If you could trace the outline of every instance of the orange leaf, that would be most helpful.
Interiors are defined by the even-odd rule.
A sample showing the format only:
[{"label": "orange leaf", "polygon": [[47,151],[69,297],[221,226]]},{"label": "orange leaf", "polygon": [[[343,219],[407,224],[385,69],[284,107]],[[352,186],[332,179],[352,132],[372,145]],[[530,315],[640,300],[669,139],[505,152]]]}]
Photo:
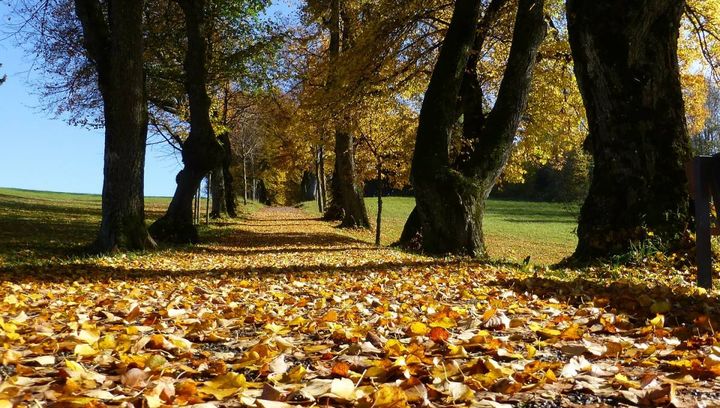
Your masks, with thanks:
[{"label": "orange leaf", "polygon": [[339,317],[337,311],[333,310],[329,310],[322,319],[325,322],[335,322],[337,321]]},{"label": "orange leaf", "polygon": [[337,362],[332,368],[332,374],[337,376],[340,377],[348,377],[350,368],[348,364],[344,362]]},{"label": "orange leaf", "polygon": [[437,343],[446,341],[448,340],[450,335],[449,331],[444,328],[440,327],[435,327],[430,330],[429,334],[429,338],[433,341]]}]

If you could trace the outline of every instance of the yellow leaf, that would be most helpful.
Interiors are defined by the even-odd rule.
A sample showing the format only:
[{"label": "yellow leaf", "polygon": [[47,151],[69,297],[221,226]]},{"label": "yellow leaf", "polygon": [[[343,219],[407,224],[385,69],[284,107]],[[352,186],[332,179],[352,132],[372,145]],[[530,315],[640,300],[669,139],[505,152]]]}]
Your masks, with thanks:
[{"label": "yellow leaf", "polygon": [[307,370],[303,365],[300,364],[295,366],[287,372],[283,378],[282,382],[289,383],[300,383]]},{"label": "yellow leaf", "polygon": [[446,316],[430,323],[430,327],[439,327],[447,329],[455,327],[457,324],[455,320]]},{"label": "yellow leaf", "polygon": [[628,389],[639,389],[641,388],[641,384],[637,381],[633,381],[628,379],[624,374],[619,374],[614,375],[614,381],[618,384]]},{"label": "yellow leaf", "polygon": [[328,345],[319,344],[321,345],[308,345],[303,347],[303,350],[307,353],[317,353],[325,351],[330,349],[332,347]]},{"label": "yellow leaf", "polygon": [[467,357],[468,353],[467,352],[463,346],[449,345],[448,346],[448,353],[447,355],[451,357]]},{"label": "yellow leaf", "polygon": [[115,338],[114,335],[105,335],[99,340],[98,347],[99,349],[108,350],[113,350],[117,347],[117,343]]},{"label": "yellow leaf", "polygon": [[400,356],[407,352],[407,348],[397,339],[391,339],[386,342],[384,347],[389,357]]},{"label": "yellow leaf", "polygon": [[662,328],[664,325],[664,316],[661,314],[657,314],[655,318],[652,319],[648,322],[650,323],[652,327],[658,328]]},{"label": "yellow leaf", "polygon": [[537,332],[537,334],[544,338],[548,339],[551,338],[560,336],[562,333],[560,330],[548,328],[540,328]]},{"label": "yellow leaf", "polygon": [[99,339],[100,338],[98,329],[94,329],[88,330],[84,329],[82,330],[81,330],[77,337],[79,340],[83,341],[88,344],[92,344],[96,343]]},{"label": "yellow leaf", "polygon": [[75,346],[74,350],[74,354],[81,357],[92,356],[98,354],[98,351],[91,346],[87,344],[79,344]]},{"label": "yellow leaf", "polygon": [[428,326],[421,322],[415,322],[411,323],[408,329],[408,335],[413,336],[423,336],[429,333],[430,332],[430,328],[428,328]]},{"label": "yellow leaf", "polygon": [[3,300],[4,303],[11,305],[15,305],[19,303],[19,302],[16,296],[12,294],[9,294],[8,296],[7,294]]},{"label": "yellow leaf", "polygon": [[394,386],[383,386],[373,394],[373,398],[374,402],[373,406],[377,408],[399,408],[408,407],[407,395],[405,393],[401,388]]},{"label": "yellow leaf", "polygon": [[308,320],[302,317],[303,316],[299,316],[295,318],[288,323],[288,326],[300,326],[306,323],[307,321]]}]

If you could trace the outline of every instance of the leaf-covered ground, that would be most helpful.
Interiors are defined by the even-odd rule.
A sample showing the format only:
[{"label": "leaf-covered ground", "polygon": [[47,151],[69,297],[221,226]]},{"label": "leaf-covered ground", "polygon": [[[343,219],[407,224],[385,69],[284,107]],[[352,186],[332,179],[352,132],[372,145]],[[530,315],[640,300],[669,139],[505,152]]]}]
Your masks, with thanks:
[{"label": "leaf-covered ground", "polygon": [[551,271],[481,263],[458,259],[434,259],[371,246],[339,232],[331,226],[293,208],[264,208],[247,220],[220,225],[208,244],[153,253],[5,265],[0,283],[0,406],[136,406],[186,405],[276,407],[299,406],[395,407],[412,406],[524,406],[528,407],[645,405],[652,406],[720,405],[720,361],[717,296],[692,287],[692,274],[647,263],[643,268]]}]

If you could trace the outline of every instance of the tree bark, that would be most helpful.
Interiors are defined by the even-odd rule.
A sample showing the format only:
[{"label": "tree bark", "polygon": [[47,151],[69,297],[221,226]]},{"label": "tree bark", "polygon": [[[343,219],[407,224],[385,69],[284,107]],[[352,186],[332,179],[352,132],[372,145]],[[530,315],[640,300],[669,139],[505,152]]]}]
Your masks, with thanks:
[{"label": "tree bark", "polygon": [[609,256],[630,251],[632,244],[645,240],[652,234],[666,244],[674,243],[688,225],[688,188],[684,165],[691,156],[686,126],[678,63],[677,49],[680,21],[685,4],[683,0],[613,0],[600,2],[567,0],[568,27],[576,77],[587,112],[589,131],[585,146],[593,156],[594,166],[589,194],[581,209],[578,231],[579,242],[574,255],[575,260]]},{"label": "tree bark", "polygon": [[227,216],[224,175],[223,167],[221,166],[212,171],[211,184],[210,188],[212,200],[212,210],[210,214],[210,217],[215,219]]},{"label": "tree bark", "polygon": [[[347,228],[371,228],[361,189],[356,185],[355,178],[356,174],[354,156],[353,137],[348,118],[342,113],[338,111],[335,126],[335,170],[331,187],[332,199],[330,205],[325,213],[324,219],[342,219],[340,227]],[[329,28],[330,34],[329,53],[329,64],[331,69],[335,67],[341,55],[341,47],[349,47],[351,34],[349,24],[341,25],[341,0],[330,0],[330,9]],[[338,83],[337,73],[331,72],[328,76],[326,87],[330,92],[337,91]]]},{"label": "tree bark", "polygon": [[197,243],[199,238],[196,227],[192,224],[192,197],[205,175],[221,163],[222,149],[214,133],[210,119],[210,99],[206,91],[207,73],[207,48],[205,32],[205,0],[178,0],[184,15],[187,40],[187,47],[184,64],[185,76],[185,87],[188,95],[190,111],[190,133],[182,148],[183,168],[176,177],[177,187],[166,214],[150,226],[151,233],[159,239],[177,243]]},{"label": "tree bark", "polygon": [[370,228],[369,219],[365,205],[361,188],[355,183],[355,167],[353,143],[353,138],[351,132],[342,130],[336,131],[335,153],[337,166],[336,166],[339,191],[341,196],[341,203],[343,211],[343,217],[340,227],[347,228]]},{"label": "tree bark", "polygon": [[324,213],[323,190],[323,184],[321,180],[323,176],[321,172],[321,163],[322,147],[318,146],[315,152],[315,172],[317,180],[316,185],[316,200],[318,205],[318,209],[320,214]]},{"label": "tree bark", "polygon": [[237,206],[234,179],[231,170],[234,158],[229,132],[225,131],[219,134],[218,137],[223,149],[223,156],[222,163],[225,200],[225,206],[228,216],[232,218],[237,217]]},{"label": "tree bark", "polygon": [[[245,154],[243,154],[242,162],[243,166],[242,165],[243,173],[243,205],[247,205],[248,195],[247,171],[247,167],[246,163],[247,159]],[[254,187],[253,189],[253,193],[252,197],[253,201],[255,199],[254,194]]]},{"label": "tree bark", "polygon": [[325,152],[324,147],[322,144],[319,148],[319,161],[318,178],[319,190],[321,205],[323,209],[321,212],[324,212],[324,210],[327,206],[327,182],[325,170]]},{"label": "tree bark", "polygon": [[[472,75],[476,75],[474,61],[470,57],[472,47],[483,43],[476,39],[481,2],[466,0],[458,0],[422,106],[411,171],[411,175],[416,194],[416,207],[422,238],[422,248],[429,253],[452,253],[479,256],[486,256],[482,226],[486,199],[506,164],[522,113],[526,106],[535,59],[546,30],[543,12],[544,0],[519,0],[510,53],[495,105],[487,117],[481,117],[473,110],[481,108],[481,89],[468,82],[468,68]],[[458,107],[458,96],[463,101],[468,115],[463,134],[468,147],[454,163],[450,163],[449,152],[451,129],[457,119],[457,109],[463,109],[463,103]],[[466,85],[461,96],[461,86],[464,81]],[[407,236],[413,232],[410,224]]]},{"label": "tree bark", "polygon": [[107,22],[100,2],[96,0],[75,0],[75,10],[83,28],[84,45],[97,70],[100,93],[103,97],[105,125],[104,174],[102,197],[102,218],[99,232],[93,248],[100,252],[110,252],[122,249],[144,249],[156,246],[148,233],[145,222],[144,205],[144,166],[148,118],[143,59],[144,46],[142,17],[144,4],[143,0],[112,0],[108,2]]}]

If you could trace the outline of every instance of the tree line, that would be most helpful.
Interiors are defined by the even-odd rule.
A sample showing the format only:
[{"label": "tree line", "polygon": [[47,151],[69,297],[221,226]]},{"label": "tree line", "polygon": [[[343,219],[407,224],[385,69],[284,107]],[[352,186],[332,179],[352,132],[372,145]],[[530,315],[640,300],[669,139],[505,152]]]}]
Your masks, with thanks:
[{"label": "tree line", "polygon": [[[718,118],[711,102],[718,71],[720,11],[711,0],[617,0],[602,2],[547,0],[457,0],[453,3],[431,0],[307,0],[299,3],[297,16],[277,22],[267,12],[268,0],[57,0],[42,3],[21,2],[17,8],[30,27],[24,34],[49,67],[45,95],[51,106],[75,123],[105,127],[105,154],[102,222],[95,247],[99,251],[152,248],[157,240],[179,243],[199,241],[192,219],[192,198],[203,178],[213,172],[214,216],[235,215],[233,167],[240,152],[245,199],[248,191],[248,164],[260,175],[273,193],[297,184],[303,173],[314,173],[317,203],[326,218],[340,221],[342,227],[371,227],[362,193],[363,179],[400,186],[409,180],[417,203],[401,236],[401,245],[421,247],[424,252],[486,256],[482,223],[486,199],[499,182],[521,180],[529,165],[561,165],[583,149],[593,162],[589,190],[580,213],[576,259],[604,257],[627,251],[632,244],[652,237],[670,245],[679,240],[691,220],[685,163],[692,157],[690,135],[707,135]],[[149,134],[179,151],[184,166],[176,178],[177,188],[165,215],[146,228],[142,188],[145,150]]]}]

